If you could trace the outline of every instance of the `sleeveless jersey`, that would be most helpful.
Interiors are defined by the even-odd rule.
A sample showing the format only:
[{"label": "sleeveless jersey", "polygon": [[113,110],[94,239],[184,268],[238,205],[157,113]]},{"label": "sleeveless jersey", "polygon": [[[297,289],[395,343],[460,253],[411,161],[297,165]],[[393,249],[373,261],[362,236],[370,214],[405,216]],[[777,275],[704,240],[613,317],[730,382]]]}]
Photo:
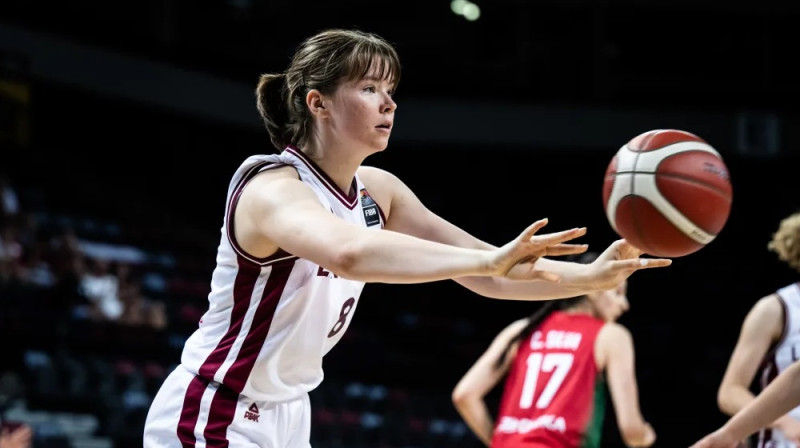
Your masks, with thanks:
[{"label": "sleeveless jersey", "polygon": [[[784,310],[784,326],[783,333],[779,341],[766,356],[762,365],[760,385],[763,389],[783,371],[800,358],[800,283],[795,283],[775,291]],[[795,448],[796,445],[789,441],[779,430],[768,428],[760,430],[758,437],[758,448]],[[800,421],[800,406],[790,410],[789,414]]]},{"label": "sleeveless jersey", "polygon": [[385,218],[357,176],[352,181],[349,194],[344,192],[310,159],[296,148],[288,147],[280,154],[250,156],[236,171],[229,185],[226,210],[208,299],[209,307],[200,321],[199,327],[187,340],[181,358],[182,365],[204,382],[219,383],[237,394],[242,394],[252,399],[275,402],[297,398],[317,387],[323,379],[322,358],[342,337],[352,318],[364,283],[339,277],[310,261],[296,257],[282,250],[267,258],[257,258],[244,251],[236,241],[233,230],[234,211],[244,186],[259,172],[290,164],[297,170],[300,179],[315,192],[321,204],[334,215],[360,227],[381,229]]},{"label": "sleeveless jersey", "polygon": [[585,314],[573,314],[557,311],[548,316],[532,334],[521,342],[516,356],[510,367],[500,405],[497,422],[492,441],[492,448],[595,448],[599,446],[605,407],[605,384],[595,362],[594,348],[597,334],[606,322]]}]

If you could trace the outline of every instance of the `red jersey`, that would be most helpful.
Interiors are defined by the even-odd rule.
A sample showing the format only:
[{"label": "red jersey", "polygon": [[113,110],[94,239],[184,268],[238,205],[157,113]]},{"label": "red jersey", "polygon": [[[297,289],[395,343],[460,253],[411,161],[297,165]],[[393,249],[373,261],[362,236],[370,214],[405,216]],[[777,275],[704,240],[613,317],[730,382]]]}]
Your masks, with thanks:
[{"label": "red jersey", "polygon": [[594,347],[597,334],[606,322],[585,314],[573,314],[557,311],[549,315],[531,335],[521,341],[517,355],[511,365],[505,385],[492,442],[492,448],[595,448],[599,446],[605,407],[605,385],[602,374],[595,363]]}]

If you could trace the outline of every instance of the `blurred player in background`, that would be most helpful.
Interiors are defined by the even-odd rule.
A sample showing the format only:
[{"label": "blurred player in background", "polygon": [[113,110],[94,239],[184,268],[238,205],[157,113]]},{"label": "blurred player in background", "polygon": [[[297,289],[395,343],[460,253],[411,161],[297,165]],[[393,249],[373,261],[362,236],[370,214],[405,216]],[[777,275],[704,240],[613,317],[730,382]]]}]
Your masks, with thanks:
[{"label": "blurred player in background", "polygon": [[[630,307],[626,295],[626,282],[614,288],[564,300],[548,302],[530,317],[513,322],[499,333],[486,351],[463,377],[453,391],[453,403],[468,425],[483,443],[493,448],[599,448],[604,417],[606,383],[610,390],[620,432],[627,447],[649,447],[655,442],[656,434],[640,413],[631,333],[615,320]],[[501,380],[505,382],[496,424],[485,402],[485,397]],[[595,260],[598,254],[586,253],[581,261],[587,263]]]},{"label": "blurred player in background", "polygon": [[[760,371],[760,386],[762,390],[779,377],[795,377],[792,391],[800,385],[800,374],[794,366],[791,371],[787,371],[800,357],[800,281],[783,287],[757,301],[748,313],[742,324],[739,337],[718,391],[719,408],[725,413],[735,417],[718,432],[696,446],[707,447],[725,446],[727,436],[740,441],[758,430],[757,448],[800,448],[800,394],[794,395],[788,390],[773,393],[782,395],[777,402],[766,398],[757,398],[762,404],[752,404],[756,398],[750,389],[757,371]],[[768,245],[768,249],[774,252],[793,269],[800,271],[800,211],[783,219]],[[757,405],[759,410],[758,425],[752,426],[757,421],[749,419]],[[751,411],[740,416],[736,415],[746,408]],[[791,380],[782,378],[782,385]],[[785,387],[778,383],[776,388],[781,389]]]}]

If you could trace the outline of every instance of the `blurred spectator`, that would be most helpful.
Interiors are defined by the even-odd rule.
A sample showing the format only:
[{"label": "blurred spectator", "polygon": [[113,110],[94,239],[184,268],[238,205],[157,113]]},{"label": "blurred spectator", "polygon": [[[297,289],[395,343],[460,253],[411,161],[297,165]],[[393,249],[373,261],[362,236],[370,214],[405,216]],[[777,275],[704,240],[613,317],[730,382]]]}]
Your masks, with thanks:
[{"label": "blurred spectator", "polygon": [[42,288],[49,288],[55,285],[56,280],[51,270],[49,265],[43,257],[41,245],[35,244],[27,248],[24,252],[20,260],[20,275],[23,281],[35,286]]},{"label": "blurred spectator", "polygon": [[8,283],[19,276],[20,259],[23,253],[23,246],[19,239],[19,234],[17,226],[11,222],[7,221],[0,223],[0,283]]},{"label": "blurred spectator", "polygon": [[141,293],[141,284],[138,278],[129,277],[127,281],[123,282],[120,286],[119,297],[123,307],[122,313],[118,320],[119,323],[132,326],[144,326],[159,330],[165,328],[167,324],[166,310],[163,303],[146,297]]},{"label": "blurred spectator", "polygon": [[7,174],[0,172],[0,218],[0,222],[9,220],[11,218],[15,217],[20,211],[20,205],[18,195],[16,190],[13,186]]},{"label": "blurred spectator", "polygon": [[53,281],[50,307],[55,313],[66,316],[70,315],[75,309],[88,308],[89,300],[84,296],[80,287],[82,274],[85,268],[83,257],[79,250],[77,237],[73,229],[68,228],[56,229],[53,234],[46,237],[48,241],[44,247],[44,259],[47,263]]},{"label": "blurred spectator", "polygon": [[87,317],[97,320],[116,320],[123,314],[123,305],[119,298],[119,282],[117,277],[111,269],[111,265],[108,260],[91,258],[86,259],[88,269],[80,276],[80,291],[88,298],[90,305],[86,312]]}]

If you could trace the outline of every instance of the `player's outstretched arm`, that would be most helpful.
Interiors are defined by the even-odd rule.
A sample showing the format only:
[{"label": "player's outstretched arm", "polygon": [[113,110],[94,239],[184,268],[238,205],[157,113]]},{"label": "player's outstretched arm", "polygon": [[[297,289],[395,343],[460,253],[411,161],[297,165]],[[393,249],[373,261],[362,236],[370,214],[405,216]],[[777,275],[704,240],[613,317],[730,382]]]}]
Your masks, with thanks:
[{"label": "player's outstretched arm", "polygon": [[776,295],[770,295],[759,300],[750,310],[742,323],[738,339],[732,353],[718,390],[717,399],[720,410],[730,416],[734,415],[754,399],[754,395],[749,388],[756,374],[759,364],[752,361],[763,359],[772,344],[780,338],[783,330],[783,308]]},{"label": "player's outstretched arm", "polygon": [[[571,297],[616,286],[634,272],[642,269],[668,266],[672,260],[640,258],[641,252],[623,240],[615,241],[592,265],[553,260],[545,257],[567,254],[548,253],[536,261],[535,269],[549,274],[537,276],[558,281],[542,282],[521,282],[500,278],[469,276],[457,278],[457,282],[476,293],[490,298],[520,300],[544,300]],[[467,248],[494,249],[494,246],[479,239],[437,215],[427,208],[407,186],[395,176],[383,170],[371,167],[360,167],[359,174],[387,217],[387,228],[424,239]],[[569,254],[583,252],[589,247],[584,244],[570,244]]]},{"label": "player's outstretched arm", "polygon": [[721,428],[705,437],[689,448],[735,448],[736,444],[772,422],[800,404],[800,363],[794,363],[784,371],[772,382],[752,401],[739,412],[729,419]]},{"label": "player's outstretched arm", "polygon": [[629,331],[617,323],[607,323],[601,330],[596,340],[597,360],[605,372],[614,408],[619,431],[627,447],[650,447],[655,441],[656,435],[652,427],[645,420],[640,410],[638,389],[635,368],[633,341]]},{"label": "player's outstretched arm", "polygon": [[516,352],[516,347],[508,352],[499,367],[496,365],[509,343],[528,323],[527,318],[513,322],[497,335],[489,347],[461,379],[452,392],[452,400],[456,409],[466,423],[479,439],[489,448],[494,428],[494,421],[484,399],[487,394],[498,384],[505,375]]},{"label": "player's outstretched arm", "polygon": [[257,256],[269,255],[279,248],[295,256],[310,260],[342,277],[369,282],[404,283],[416,283],[448,279],[463,276],[498,276],[522,280],[552,280],[548,273],[538,270],[535,261],[544,255],[572,253],[577,249],[564,243],[583,234],[582,228],[540,235],[538,231],[546,224],[546,220],[540,220],[531,225],[512,241],[500,248],[468,248],[427,240],[398,232],[361,228],[335,216],[322,206],[312,190],[287,171],[277,172],[268,171],[260,174],[250,181],[240,197],[235,214],[235,230],[237,240]]}]

